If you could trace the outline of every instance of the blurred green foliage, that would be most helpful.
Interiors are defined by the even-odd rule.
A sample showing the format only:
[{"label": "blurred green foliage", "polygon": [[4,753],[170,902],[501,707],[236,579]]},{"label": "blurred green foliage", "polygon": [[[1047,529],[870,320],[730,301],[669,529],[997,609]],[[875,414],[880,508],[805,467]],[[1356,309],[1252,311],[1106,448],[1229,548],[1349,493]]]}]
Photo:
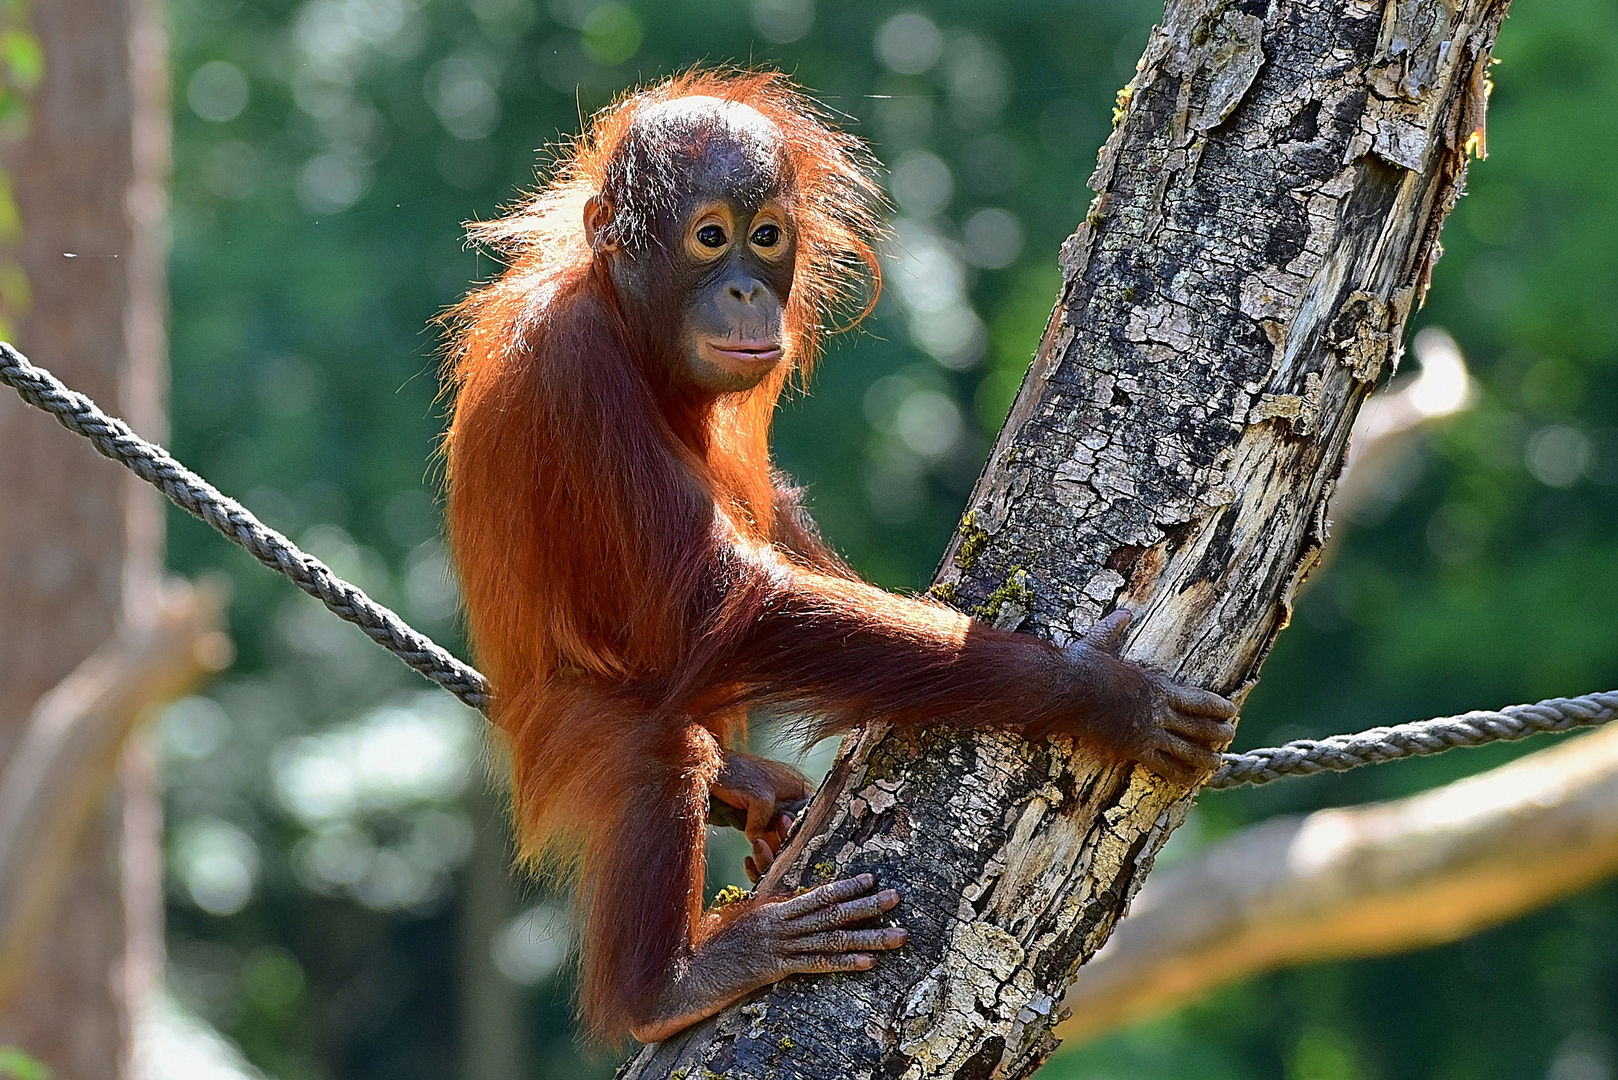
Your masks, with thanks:
[{"label": "blurred green foliage", "polygon": [[12,1080],[50,1080],[52,1074],[51,1070],[29,1055],[17,1048],[8,1046],[0,1046],[0,1077],[6,1077]]},{"label": "blurred green foliage", "polygon": [[[446,643],[460,644],[438,536],[433,447],[442,419],[431,317],[497,266],[462,243],[461,221],[491,215],[533,182],[536,160],[621,89],[699,61],[780,65],[808,86],[886,161],[897,215],[887,294],[872,321],[834,343],[811,395],[784,408],[777,443],[781,464],[804,481],[828,537],[871,577],[894,588],[925,584],[1038,339],[1056,293],[1055,249],[1089,204],[1084,181],[1159,5],[1151,0],[1021,0],[893,4],[886,0],[170,0],[177,134],[173,229],[173,431],[178,456]],[[1338,531],[1333,561],[1309,588],[1244,717],[1243,745],[1618,685],[1618,7],[1604,0],[1521,5],[1501,36],[1487,161],[1475,167],[1418,325],[1443,324],[1459,339],[1481,388],[1477,405],[1421,442]],[[473,827],[491,823],[465,799],[477,728],[371,644],[189,519],[171,516],[174,568],[229,573],[240,663],[207,694],[176,706],[162,725],[169,819],[171,982],[176,993],[283,1079],[441,1077],[455,1070],[458,882]],[[1313,967],[1254,980],[1174,1016],[1060,1055],[1044,1075],[1067,1078],[1611,1078],[1618,1030],[1618,889],[1606,885],[1508,926],[1410,957]],[[1524,748],[1497,748],[1203,799],[1181,848],[1270,814],[1401,795],[1506,761]],[[530,1058],[547,1077],[606,1073],[574,1047],[553,911],[509,930],[529,943],[503,966],[524,983]],[[0,63],[22,64],[0,37]]]},{"label": "blurred green foliage", "polygon": [[[0,141],[15,140],[26,130],[29,99],[44,75],[44,58],[39,42],[31,30],[29,0],[0,0]],[[6,250],[0,257],[0,337],[11,338],[16,321],[30,308],[31,296],[28,280],[14,254],[21,235],[21,223],[9,174],[0,168],[0,243]]]}]

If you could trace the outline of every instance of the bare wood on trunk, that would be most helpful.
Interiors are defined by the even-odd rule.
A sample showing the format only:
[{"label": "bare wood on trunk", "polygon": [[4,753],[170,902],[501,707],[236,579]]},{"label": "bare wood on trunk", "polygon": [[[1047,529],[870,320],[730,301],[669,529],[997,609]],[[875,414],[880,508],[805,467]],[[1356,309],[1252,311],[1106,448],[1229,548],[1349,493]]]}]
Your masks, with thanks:
[{"label": "bare wood on trunk", "polygon": [[220,629],[222,600],[209,592],[176,583],[161,593],[154,610],[139,624],[126,626],[38,703],[0,774],[0,1005],[18,992],[42,928],[61,899],[61,888],[71,869],[82,832],[115,783],[126,742],[153,707],[173,699],[207,673],[220,668],[231,650]]},{"label": "bare wood on trunk", "polygon": [[[1337,482],[1330,506],[1335,521],[1351,518],[1367,503],[1382,497],[1381,492],[1400,461],[1408,456],[1417,442],[1433,425],[1469,407],[1477,394],[1459,347],[1445,330],[1430,326],[1414,336],[1414,351],[1422,366],[1419,376],[1400,379],[1367,401],[1355,421],[1343,470]],[[1336,545],[1329,545],[1325,557]]]},{"label": "bare wood on trunk", "polygon": [[1618,871],[1618,729],[1607,729],[1464,780],[1399,801],[1273,819],[1248,828],[1154,875],[1102,953],[1081,970],[1063,1005],[1073,1015],[1056,1029],[1061,1038],[1082,1040],[1197,1000],[1222,985],[1275,968],[1328,959],[1384,955],[1451,941],[1546,905]]},{"label": "bare wood on trunk", "polygon": [[[1154,32],[1093,180],[1094,210],[1062,248],[1063,287],[1042,344],[933,590],[990,622],[1068,641],[1115,604],[1138,612],[1125,654],[1224,693],[1246,693],[1325,537],[1324,506],[1358,407],[1388,364],[1435,256],[1438,227],[1460,190],[1468,138],[1483,122],[1487,65],[1505,0],[1170,0],[1162,28]],[[903,890],[911,944],[867,974],[791,980],[633,1059],[624,1078],[699,1076],[703,1068],[731,1077],[1024,1077],[1052,1051],[1059,999],[1077,967],[1103,944],[1191,799],[1144,770],[1105,765],[1065,746],[1029,746],[1009,737],[902,736],[873,721],[842,755],[765,885],[785,889],[866,870]]]},{"label": "bare wood on trunk", "polygon": [[[30,287],[33,306],[18,324],[18,347],[152,436],[160,436],[165,382],[163,222],[168,152],[167,68],[159,0],[34,0],[31,15],[45,55],[45,75],[30,104],[30,131],[3,153],[24,225],[18,255]],[[33,705],[109,637],[116,626],[148,618],[161,576],[162,514],[156,494],[16,399],[0,402],[0,653],[0,762],[16,749]],[[161,870],[156,787],[150,760],[137,749],[123,759],[120,780],[85,828],[67,886],[20,994],[0,1012],[0,1042],[21,1045],[73,1080],[112,1080],[129,1074],[132,1012],[161,964]]]}]

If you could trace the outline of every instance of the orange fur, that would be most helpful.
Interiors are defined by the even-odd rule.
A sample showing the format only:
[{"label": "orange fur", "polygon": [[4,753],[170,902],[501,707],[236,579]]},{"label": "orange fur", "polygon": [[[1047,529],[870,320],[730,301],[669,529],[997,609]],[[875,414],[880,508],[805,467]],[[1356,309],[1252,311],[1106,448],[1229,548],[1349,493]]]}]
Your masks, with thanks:
[{"label": "orange fur", "polygon": [[[873,241],[879,197],[862,150],[777,73],[695,71],[629,95],[603,111],[562,155],[551,180],[506,218],[473,226],[472,237],[504,253],[509,268],[452,312],[449,375],[456,398],[446,443],[449,529],[476,654],[496,690],[493,717],[512,744],[514,815],[526,857],[555,860],[578,874],[583,928],[581,1009],[594,1034],[614,1039],[645,1014],[670,976],[701,944],[704,821],[709,787],[747,707],[790,705],[822,716],[821,730],[838,730],[872,714],[900,722],[1000,723],[1036,734],[1053,729],[1065,707],[1061,658],[1045,644],[979,627],[941,605],[895,596],[859,581],[820,543],[768,458],[769,422],[791,372],[807,377],[825,332],[842,311],[868,312],[877,283]],[[661,390],[645,359],[658,343],[631,340],[602,255],[585,240],[585,203],[603,191],[614,153],[642,109],[694,94],[747,103],[774,122],[782,134],[798,262],[786,308],[783,370],[751,391],[691,403]]]},{"label": "orange fur", "polygon": [[[450,378],[456,400],[446,445],[450,530],[477,655],[498,694],[493,716],[512,743],[515,814],[525,855],[578,866],[586,902],[583,1010],[599,1034],[612,1036],[625,1025],[624,1000],[645,989],[612,990],[633,960],[593,946],[617,938],[605,924],[626,914],[609,905],[616,844],[651,852],[649,838],[617,835],[637,809],[655,817],[660,802],[678,804],[676,845],[684,848],[683,897],[656,902],[679,905],[688,929],[701,912],[701,828],[718,750],[659,713],[699,631],[709,573],[710,521],[716,500],[737,531],[764,544],[775,530],[776,498],[769,465],[768,435],[774,409],[791,371],[806,378],[830,322],[876,280],[873,206],[879,196],[857,141],[826,126],[816,109],[778,73],[693,71],[625,97],[593,118],[588,130],[561,154],[550,181],[506,218],[472,226],[472,238],[503,253],[510,268],[451,312]],[[619,321],[583,227],[585,202],[600,191],[613,153],[639,111],[661,102],[697,94],[744,102],[774,121],[793,150],[793,214],[800,254],[785,319],[787,365],[757,388],[716,403],[701,420],[699,446],[682,445],[615,330]],[[722,740],[732,723],[710,720]]]}]

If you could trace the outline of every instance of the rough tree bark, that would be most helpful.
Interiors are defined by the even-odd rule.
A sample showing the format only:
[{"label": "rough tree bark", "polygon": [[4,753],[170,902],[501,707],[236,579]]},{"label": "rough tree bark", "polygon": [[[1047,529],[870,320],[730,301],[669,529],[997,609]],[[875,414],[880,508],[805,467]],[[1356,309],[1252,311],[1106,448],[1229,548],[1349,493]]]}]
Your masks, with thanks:
[{"label": "rough tree bark", "polygon": [[1070,1016],[1056,1028],[1060,1038],[1083,1040],[1196,1000],[1223,985],[1276,968],[1329,959],[1383,955],[1452,941],[1553,902],[1618,871],[1618,727],[1611,727],[1487,772],[1402,800],[1272,819],[1245,829],[1152,876],[1106,948],[1081,970],[1063,1003]]},{"label": "rough tree bark", "polygon": [[[31,9],[46,61],[44,78],[31,100],[29,134],[4,154],[23,222],[19,260],[31,286],[32,306],[18,326],[18,347],[152,436],[160,438],[166,366],[163,230],[168,152],[168,85],[161,11],[157,0],[36,0]],[[0,700],[0,762],[15,752],[35,703],[107,639],[122,621],[137,628],[156,616],[161,567],[162,512],[158,495],[98,457],[89,446],[8,394],[0,403]],[[19,994],[0,1014],[0,1043],[22,1045],[71,1080],[111,1080],[129,1073],[132,1007],[161,964],[161,873],[158,798],[149,760],[138,751],[124,758],[121,783],[99,806],[80,843],[68,883]]]},{"label": "rough tree bark", "polygon": [[[935,593],[991,622],[1067,641],[1115,605],[1137,612],[1125,654],[1226,694],[1246,695],[1325,536],[1324,507],[1358,407],[1387,366],[1436,256],[1439,224],[1461,189],[1469,137],[1482,126],[1488,60],[1506,0],[1169,0],[1093,176],[1094,209],[1062,248],[1063,287],[1042,344],[933,588]],[[663,1044],[645,1049],[620,1073],[625,1077],[901,1077],[1025,1077],[1052,1051],[1059,999],[1076,968],[1103,944],[1191,799],[1144,770],[1103,764],[1065,746],[1030,746],[1008,737],[900,736],[874,721],[848,744],[765,886],[787,889],[867,869],[905,893],[897,914],[913,932],[909,947],[860,976],[790,980]]]}]

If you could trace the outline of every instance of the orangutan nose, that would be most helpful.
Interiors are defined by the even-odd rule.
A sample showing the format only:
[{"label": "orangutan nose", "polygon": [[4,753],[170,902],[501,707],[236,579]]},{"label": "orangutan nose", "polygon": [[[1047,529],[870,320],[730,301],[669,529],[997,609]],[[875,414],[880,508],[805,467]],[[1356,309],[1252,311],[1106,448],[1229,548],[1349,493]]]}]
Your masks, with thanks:
[{"label": "orangutan nose", "polygon": [[726,290],[729,297],[742,303],[751,305],[757,301],[765,290],[764,285],[755,279],[748,278],[731,281],[727,286]]}]

